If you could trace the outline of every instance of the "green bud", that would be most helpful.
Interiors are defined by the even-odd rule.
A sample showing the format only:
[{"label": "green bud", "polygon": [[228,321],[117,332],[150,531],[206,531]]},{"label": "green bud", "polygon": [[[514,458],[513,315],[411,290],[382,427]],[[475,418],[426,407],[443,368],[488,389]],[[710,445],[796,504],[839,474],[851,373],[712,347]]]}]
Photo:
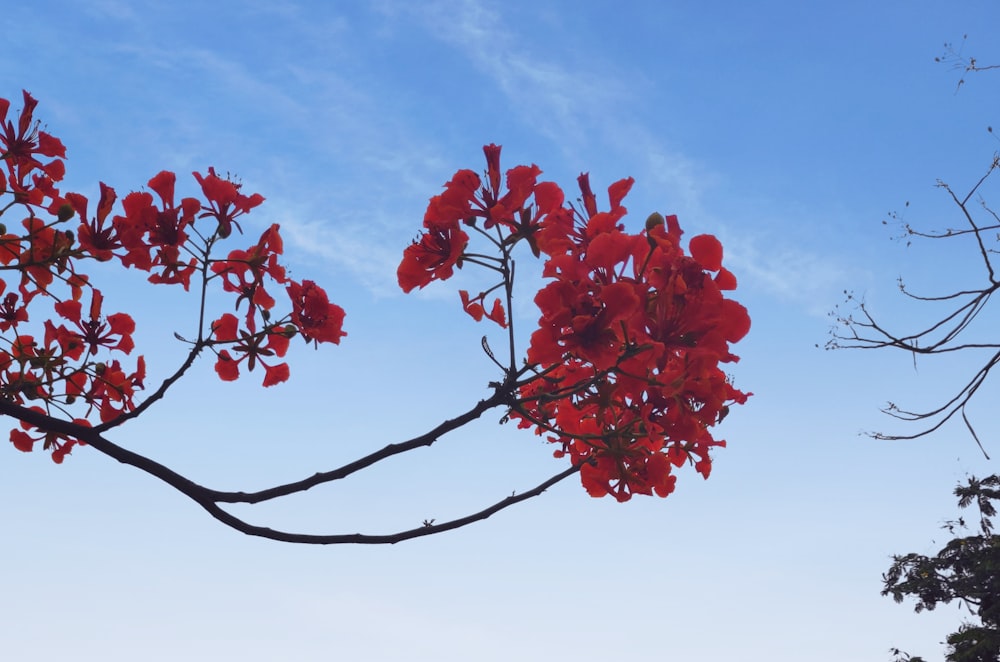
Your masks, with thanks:
[{"label": "green bud", "polygon": [[74,216],[75,212],[74,208],[68,203],[64,203],[64,204],[60,206],[57,212],[57,217],[60,222],[64,222],[69,220]]},{"label": "green bud", "polygon": [[651,231],[653,229],[658,226],[663,226],[665,223],[665,219],[659,212],[655,212],[649,215],[645,223],[645,227],[647,231]]}]

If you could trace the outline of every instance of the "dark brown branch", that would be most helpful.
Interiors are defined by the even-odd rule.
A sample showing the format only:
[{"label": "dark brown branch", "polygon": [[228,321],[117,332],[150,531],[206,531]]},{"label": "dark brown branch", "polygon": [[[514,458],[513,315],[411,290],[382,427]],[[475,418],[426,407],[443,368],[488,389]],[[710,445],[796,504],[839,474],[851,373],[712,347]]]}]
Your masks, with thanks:
[{"label": "dark brown branch", "polygon": [[103,437],[99,428],[91,428],[53,417],[7,401],[0,400],[0,413],[28,423],[44,431],[52,431],[82,441],[119,462],[133,466],[158,478],[185,493],[194,486],[198,494],[188,494],[196,500],[206,499],[218,503],[241,503],[254,504],[304,491],[321,484],[341,479],[387,458],[421,447],[431,446],[441,436],[478,418],[486,411],[503,403],[508,399],[504,390],[498,389],[490,398],[481,401],[470,410],[437,426],[428,432],[405,442],[390,444],[377,451],[331,471],[317,473],[307,478],[255,492],[220,491],[201,486],[151,459],[117,445]]},{"label": "dark brown branch", "polygon": [[[983,210],[992,217],[989,225],[978,224],[968,204],[1000,166],[1000,157],[994,157],[987,171],[963,197],[958,195],[946,184],[938,182],[958,208],[970,229],[960,231],[952,230],[942,233],[919,232],[906,225],[906,235],[932,239],[947,239],[968,234],[974,234],[979,255],[985,267],[987,284],[978,289],[965,289],[943,295],[929,296],[913,294],[900,282],[900,291],[910,299],[922,302],[953,302],[953,306],[946,314],[930,325],[914,333],[904,334],[894,332],[876,320],[863,301],[857,302],[858,319],[851,315],[838,316],[827,349],[876,349],[892,347],[917,355],[934,355],[963,351],[987,349],[996,351],[965,385],[941,406],[925,412],[915,412],[902,409],[891,403],[882,411],[895,418],[910,422],[924,422],[926,426],[914,434],[898,435],[871,433],[877,439],[906,440],[919,438],[936,431],[958,414],[985,455],[985,450],[964,410],[1000,360],[1000,343],[964,341],[970,325],[978,318],[1000,286],[991,259],[996,250],[988,247],[985,233],[999,228],[991,222],[999,217],[983,202]],[[848,301],[854,301],[853,295],[848,295]],[[990,242],[1000,238],[991,237]]]},{"label": "dark brown branch", "polygon": [[220,503],[256,503],[303,491],[320,484],[343,478],[382,459],[423,446],[429,446],[441,436],[479,417],[486,411],[503,403],[506,398],[505,391],[498,390],[491,398],[480,402],[472,409],[458,417],[446,421],[429,432],[403,443],[391,444],[376,452],[333,471],[316,474],[309,478],[253,493],[219,491],[206,488],[154,460],[119,446],[108,440],[96,429],[49,416],[7,401],[0,400],[0,413],[28,423],[42,430],[65,435],[80,440],[121,463],[135,467],[161,480],[196,502],[214,518],[237,531],[278,541],[308,544],[389,544],[458,528],[483,520],[504,509],[542,493],[550,487],[579,471],[579,466],[570,467],[528,491],[508,497],[480,511],[464,517],[438,524],[427,522],[421,527],[390,534],[373,535],[356,533],[323,535],[291,533],[253,525],[221,508]]},{"label": "dark brown branch", "polygon": [[131,410],[123,413],[112,420],[97,426],[94,429],[100,432],[119,426],[131,419],[136,418],[156,402],[163,398],[169,388],[180,379],[193,364],[206,344],[201,342],[196,342],[179,368],[170,376],[163,380],[159,387],[139,404]]},{"label": "dark brown branch", "polygon": [[957,413],[961,412],[964,418],[964,407],[984,382],[993,368],[1000,362],[1000,351],[994,355],[958,393],[940,407],[924,412],[913,412],[902,409],[891,403],[883,411],[889,415],[901,420],[908,421],[928,420],[940,416],[940,420],[933,426],[911,435],[887,435],[879,433],[873,434],[876,438],[892,440],[900,440],[915,439],[926,435],[936,430]]},{"label": "dark brown branch", "polygon": [[307,490],[321,484],[341,479],[385,459],[417,448],[430,446],[443,435],[479,418],[483,413],[504,403],[507,399],[506,394],[498,389],[490,398],[480,401],[475,407],[459,416],[445,421],[426,433],[404,442],[390,444],[377,451],[330,471],[317,473],[307,478],[256,492],[233,492],[206,490],[214,502],[221,503],[244,503],[253,504]]},{"label": "dark brown branch", "polygon": [[457,529],[488,518],[498,512],[523,501],[538,496],[551,487],[579,471],[581,466],[572,466],[550,478],[532,489],[520,494],[514,494],[480,511],[464,517],[437,524],[428,521],[420,527],[390,534],[375,535],[369,534],[335,534],[331,535],[290,533],[249,524],[225,511],[213,503],[208,506],[202,504],[211,515],[221,522],[244,534],[262,537],[281,542],[322,545],[337,544],[393,544],[415,538]]}]

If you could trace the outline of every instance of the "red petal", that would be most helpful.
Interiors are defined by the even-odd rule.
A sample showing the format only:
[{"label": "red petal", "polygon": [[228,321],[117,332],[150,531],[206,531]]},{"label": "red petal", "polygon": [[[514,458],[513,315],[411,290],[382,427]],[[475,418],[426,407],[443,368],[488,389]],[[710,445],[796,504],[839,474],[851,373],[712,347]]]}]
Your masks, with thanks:
[{"label": "red petal", "polygon": [[215,368],[216,372],[223,381],[234,381],[238,379],[239,373],[238,363],[232,359],[228,352],[224,350],[219,353]]},{"label": "red petal", "polygon": [[275,366],[269,366],[265,365],[265,377],[262,386],[267,387],[287,381],[290,375],[289,367],[287,363],[282,363]]},{"label": "red petal", "polygon": [[712,235],[703,234],[693,237],[690,242],[689,246],[690,252],[692,257],[701,264],[704,269],[711,271],[717,271],[721,269],[721,263],[723,255],[723,251],[722,246],[718,239]]},{"label": "red petal", "polygon": [[737,288],[737,279],[732,273],[723,267],[715,277],[715,281],[720,290],[733,290]]}]

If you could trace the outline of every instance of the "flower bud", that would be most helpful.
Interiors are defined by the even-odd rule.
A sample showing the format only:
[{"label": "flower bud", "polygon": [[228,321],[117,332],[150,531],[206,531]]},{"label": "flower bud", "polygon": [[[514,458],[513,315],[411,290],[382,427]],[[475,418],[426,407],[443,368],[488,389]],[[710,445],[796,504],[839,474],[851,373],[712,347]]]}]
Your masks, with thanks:
[{"label": "flower bud", "polygon": [[645,229],[648,231],[654,230],[653,229],[658,226],[662,226],[665,224],[665,220],[663,216],[658,212],[654,212],[647,217],[645,224]]}]

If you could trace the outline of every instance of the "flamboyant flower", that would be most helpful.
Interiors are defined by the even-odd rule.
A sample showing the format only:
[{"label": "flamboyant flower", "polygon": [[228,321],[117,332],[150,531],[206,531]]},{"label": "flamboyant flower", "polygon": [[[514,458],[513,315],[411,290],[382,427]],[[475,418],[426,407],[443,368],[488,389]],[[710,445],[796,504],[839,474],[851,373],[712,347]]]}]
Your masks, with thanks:
[{"label": "flamboyant flower", "polygon": [[485,312],[484,299],[487,293],[480,293],[476,298],[471,298],[467,290],[460,290],[459,292],[465,312],[471,316],[477,321],[481,321],[484,317],[496,323],[503,328],[507,327],[506,317],[504,309],[499,298],[495,299],[492,307],[489,313]]},{"label": "flamboyant flower", "polygon": [[[52,454],[52,460],[60,465],[75,445],[84,445],[84,442],[70,438],[66,435],[49,431],[39,430],[29,423],[20,421],[20,429],[15,428],[10,431],[10,440],[16,449],[25,452],[32,452],[35,443],[42,441],[44,450],[50,450]],[[82,418],[74,418],[73,423],[85,427],[90,427],[90,422]],[[31,410],[42,414],[46,413],[41,407],[33,406]],[[35,436],[27,434],[33,430],[40,433]]]},{"label": "flamboyant flower", "polygon": [[125,313],[116,313],[103,318],[101,312],[104,297],[99,290],[94,289],[88,318],[83,320],[81,302],[74,300],[63,301],[55,304],[54,308],[62,317],[74,323],[78,330],[60,333],[57,329],[54,333],[66,339],[63,349],[64,354],[70,359],[79,359],[85,348],[90,355],[96,354],[101,347],[121,351],[127,354],[135,347],[131,335],[135,330],[135,324],[131,316]]},{"label": "flamboyant flower", "polygon": [[397,270],[397,276],[400,287],[407,293],[418,287],[422,288],[434,280],[445,280],[451,277],[455,266],[461,266],[460,258],[469,240],[468,235],[455,224],[431,227],[421,236],[419,241],[415,241],[405,249],[403,259]]},{"label": "flamboyant flower", "polygon": [[[38,102],[27,91],[23,91],[23,106],[16,125],[6,117],[11,103],[7,100],[0,97],[0,158],[4,163],[8,172],[7,183],[15,194],[24,194],[29,186],[26,181],[33,170],[38,170],[51,181],[59,181],[64,176],[64,165],[60,159],[65,157],[65,148],[58,139],[39,129],[39,122],[32,117]],[[47,163],[38,160],[38,156],[59,157]]]},{"label": "flamboyant flower", "polygon": [[[0,303],[0,331],[5,332],[20,323],[28,321],[28,316],[27,307],[22,303],[18,303],[18,294],[10,292],[5,295]],[[6,288],[6,282],[0,279],[0,293],[3,293]]]},{"label": "flamboyant flower", "polygon": [[117,197],[114,189],[101,182],[100,187],[101,192],[96,215],[92,220],[88,220],[88,201],[86,197],[76,193],[67,193],[66,198],[80,218],[80,224],[78,230],[78,239],[81,249],[101,261],[107,261],[113,258],[114,251],[122,247],[115,224],[106,225]]},{"label": "flamboyant flower", "polygon": [[230,235],[234,224],[242,232],[241,228],[234,220],[264,202],[264,197],[257,193],[247,196],[240,193],[241,184],[236,183],[227,178],[222,178],[217,175],[213,167],[209,167],[207,176],[194,172],[194,176],[201,186],[204,194],[209,204],[203,208],[203,213],[198,217],[207,217],[214,218],[218,224],[217,230],[220,237],[225,238]]},{"label": "flamboyant flower", "polygon": [[341,307],[330,302],[325,290],[312,281],[306,279],[300,283],[289,280],[287,291],[292,303],[291,321],[307,342],[330,342],[338,345],[341,338],[347,334],[342,329],[345,312]]},{"label": "flamboyant flower", "polygon": [[[527,357],[539,376],[520,387],[520,403],[511,411],[521,427],[532,427],[558,445],[557,456],[567,456],[580,467],[582,484],[592,496],[611,495],[624,502],[634,494],[668,495],[675,486],[671,468],[689,462],[706,478],[711,470],[710,449],[726,444],[713,438],[708,429],[725,417],[730,404],[746,402],[747,395],[734,388],[717,364],[737,360],[728,347],[746,334],[750,321],[743,306],[722,296],[722,289],[735,287],[735,278],[721,266],[722,249],[716,238],[703,234],[691,242],[692,258],[680,249],[681,230],[675,217],[650,216],[644,234],[628,234],[620,222],[626,212],[622,200],[633,182],[626,178],[609,187],[610,212],[600,211],[586,175],[580,175],[583,212],[554,211],[541,218],[536,237],[540,250],[548,256],[542,274],[551,280],[534,298],[541,312],[539,327],[532,335]],[[705,271],[718,271],[715,278]]]},{"label": "flamboyant flower", "polygon": [[232,314],[226,313],[220,319],[213,323],[212,333],[218,343],[228,343],[238,358],[226,349],[218,351],[215,370],[223,381],[235,381],[239,376],[239,366],[244,360],[248,371],[253,371],[258,364],[264,367],[265,374],[263,386],[270,386],[286,381],[291,373],[286,363],[271,364],[272,357],[282,358],[287,351],[289,343],[289,335],[284,327],[273,326],[259,332],[238,330],[238,319]]},{"label": "flamboyant flower", "polygon": [[102,423],[108,423],[134,408],[134,396],[136,391],[143,388],[145,376],[145,362],[141,355],[137,362],[137,370],[127,375],[118,360],[97,365],[89,387],[83,396],[86,402],[98,408],[99,416]]},{"label": "flamboyant flower", "polygon": [[246,250],[232,250],[226,260],[215,262],[211,266],[213,272],[221,277],[224,291],[238,293],[236,308],[245,300],[249,302],[247,314],[248,325],[253,324],[252,319],[257,309],[270,310],[275,304],[275,299],[265,290],[264,281],[265,275],[281,285],[288,282],[285,270],[278,262],[278,256],[282,253],[283,245],[277,224],[273,224],[264,232],[256,245]]}]

